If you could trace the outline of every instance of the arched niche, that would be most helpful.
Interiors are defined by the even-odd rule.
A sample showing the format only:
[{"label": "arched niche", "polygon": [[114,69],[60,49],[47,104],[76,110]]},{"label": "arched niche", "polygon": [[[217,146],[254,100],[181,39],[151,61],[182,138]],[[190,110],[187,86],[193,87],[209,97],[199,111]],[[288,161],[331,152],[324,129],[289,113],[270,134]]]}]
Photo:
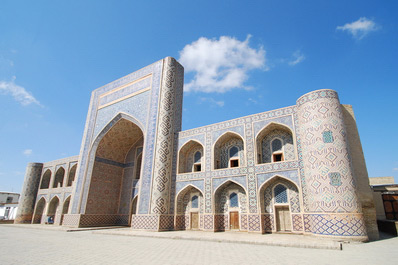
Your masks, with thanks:
[{"label": "arched niche", "polygon": [[259,198],[261,213],[264,217],[264,221],[263,225],[265,231],[292,231],[292,219],[291,214],[300,213],[300,207],[299,190],[296,184],[286,178],[279,176],[275,176],[260,186],[259,194]]},{"label": "arched niche", "polygon": [[72,196],[68,196],[66,200],[64,201],[62,210],[62,214],[66,214],[68,213],[71,197]]},{"label": "arched niche", "polygon": [[245,164],[244,146],[244,142],[241,136],[235,133],[227,132],[218,138],[214,145],[213,150],[214,157],[213,162],[214,169],[220,169],[227,168],[244,166]]},{"label": "arched niche", "polygon": [[178,173],[183,173],[198,172],[203,171],[204,167],[204,148],[199,142],[191,140],[190,141],[184,144],[179,151],[178,160]]},{"label": "arched niche", "polygon": [[92,171],[91,180],[86,209],[86,214],[129,214],[131,211],[131,197],[133,180],[137,175],[135,173],[137,165],[137,159],[142,153],[144,140],[142,131],[138,125],[127,119],[122,118],[113,123],[113,121],[107,126],[107,130],[100,134],[96,140],[99,144],[91,149],[95,154],[95,160]]},{"label": "arched niche", "polygon": [[33,224],[40,224],[41,222],[43,213],[46,205],[46,201],[44,197],[42,197],[36,204],[34,215],[34,217],[32,221]]},{"label": "arched niche", "polygon": [[40,189],[48,189],[50,184],[51,178],[52,173],[50,169],[47,169],[43,175],[42,178],[41,182]]},{"label": "arched niche", "polygon": [[260,131],[256,138],[256,142],[257,158],[256,160],[258,164],[267,163],[295,160],[295,149],[294,144],[293,135],[290,129],[286,126],[281,124],[275,123],[271,123]]},{"label": "arched niche", "polygon": [[60,167],[56,172],[54,181],[53,186],[53,188],[59,188],[63,186],[63,184],[65,173],[65,169],[62,167]]},{"label": "arched niche", "polygon": [[247,220],[248,207],[247,198],[247,194],[244,188],[239,184],[233,181],[228,180],[217,188],[214,193],[214,199],[215,223],[215,228],[217,231],[234,230],[247,230],[246,224],[244,220]]},{"label": "arched niche", "polygon": [[72,167],[69,172],[67,186],[72,186],[73,182],[75,179],[76,172],[77,166],[77,164],[76,164],[73,166]]},{"label": "arched niche", "polygon": [[[47,217],[52,217],[53,223],[55,223],[58,216],[57,216],[59,209],[60,201],[58,197],[59,196],[54,196],[51,200],[48,207],[47,213]],[[50,222],[49,224],[51,224]]]},{"label": "arched niche", "polygon": [[204,212],[204,198],[202,192],[197,188],[192,185],[188,185],[178,193],[176,201],[176,230],[185,230],[189,229],[194,230],[204,229],[200,225],[200,219]]}]

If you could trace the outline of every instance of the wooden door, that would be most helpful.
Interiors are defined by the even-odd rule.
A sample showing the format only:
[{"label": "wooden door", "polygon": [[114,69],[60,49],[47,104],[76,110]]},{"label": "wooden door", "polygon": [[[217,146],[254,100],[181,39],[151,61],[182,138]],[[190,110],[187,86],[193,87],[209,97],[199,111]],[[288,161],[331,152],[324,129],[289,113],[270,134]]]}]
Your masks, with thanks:
[{"label": "wooden door", "polygon": [[277,231],[291,231],[291,221],[289,207],[287,206],[278,206],[280,207],[276,207],[276,219]]},{"label": "wooden door", "polygon": [[199,229],[199,216],[198,212],[192,212],[191,215],[191,229]]},{"label": "wooden door", "polygon": [[237,211],[233,211],[235,212],[230,212],[230,226],[232,230],[236,230],[239,229],[239,212]]}]

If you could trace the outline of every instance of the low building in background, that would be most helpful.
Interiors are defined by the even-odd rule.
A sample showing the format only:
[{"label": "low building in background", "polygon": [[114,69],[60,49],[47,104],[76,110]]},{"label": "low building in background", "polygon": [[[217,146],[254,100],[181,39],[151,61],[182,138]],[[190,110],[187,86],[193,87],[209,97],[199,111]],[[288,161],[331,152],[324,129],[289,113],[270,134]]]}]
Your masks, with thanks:
[{"label": "low building in background", "polygon": [[19,193],[9,192],[0,192],[0,221],[9,220],[13,220],[15,219],[18,207],[18,203],[20,195]]},{"label": "low building in background", "polygon": [[375,204],[379,230],[385,232],[393,234],[398,235],[398,184],[395,184],[394,177],[374,177],[370,179],[370,184],[373,191],[374,200]]}]

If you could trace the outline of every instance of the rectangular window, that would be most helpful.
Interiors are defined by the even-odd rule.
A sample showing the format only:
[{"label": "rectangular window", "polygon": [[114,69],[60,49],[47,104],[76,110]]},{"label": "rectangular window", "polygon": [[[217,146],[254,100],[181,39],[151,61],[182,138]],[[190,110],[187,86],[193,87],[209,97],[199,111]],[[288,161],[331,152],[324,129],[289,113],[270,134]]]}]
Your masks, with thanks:
[{"label": "rectangular window", "polygon": [[8,219],[10,210],[10,207],[6,207],[4,215],[6,219]]},{"label": "rectangular window", "polygon": [[13,199],[13,197],[7,197],[6,203],[12,203]]},{"label": "rectangular window", "polygon": [[231,160],[230,161],[230,165],[231,169],[233,167],[238,167],[239,165],[239,160],[237,159],[233,159]]},{"label": "rectangular window", "polygon": [[278,162],[283,161],[283,154],[274,154],[273,157],[273,162]]},{"label": "rectangular window", "polygon": [[201,164],[195,164],[194,167],[194,172],[200,172],[201,170]]}]

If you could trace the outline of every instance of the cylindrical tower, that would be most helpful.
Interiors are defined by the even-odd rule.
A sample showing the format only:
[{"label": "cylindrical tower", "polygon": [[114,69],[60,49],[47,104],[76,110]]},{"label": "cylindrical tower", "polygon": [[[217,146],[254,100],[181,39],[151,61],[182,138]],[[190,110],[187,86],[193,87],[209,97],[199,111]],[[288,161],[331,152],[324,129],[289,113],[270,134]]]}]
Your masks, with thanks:
[{"label": "cylindrical tower", "polygon": [[30,163],[27,165],[24,182],[20,198],[16,217],[14,223],[17,224],[27,223],[31,223],[34,210],[35,203],[40,181],[43,165],[42,163]]},{"label": "cylindrical tower", "polygon": [[307,212],[304,216],[306,231],[314,234],[332,236],[347,237],[358,240],[367,240],[365,224],[357,196],[350,155],[342,111],[337,92],[325,89],[311,92],[300,97],[297,101],[298,135],[301,145],[301,158],[304,171],[304,187],[305,207]]}]

